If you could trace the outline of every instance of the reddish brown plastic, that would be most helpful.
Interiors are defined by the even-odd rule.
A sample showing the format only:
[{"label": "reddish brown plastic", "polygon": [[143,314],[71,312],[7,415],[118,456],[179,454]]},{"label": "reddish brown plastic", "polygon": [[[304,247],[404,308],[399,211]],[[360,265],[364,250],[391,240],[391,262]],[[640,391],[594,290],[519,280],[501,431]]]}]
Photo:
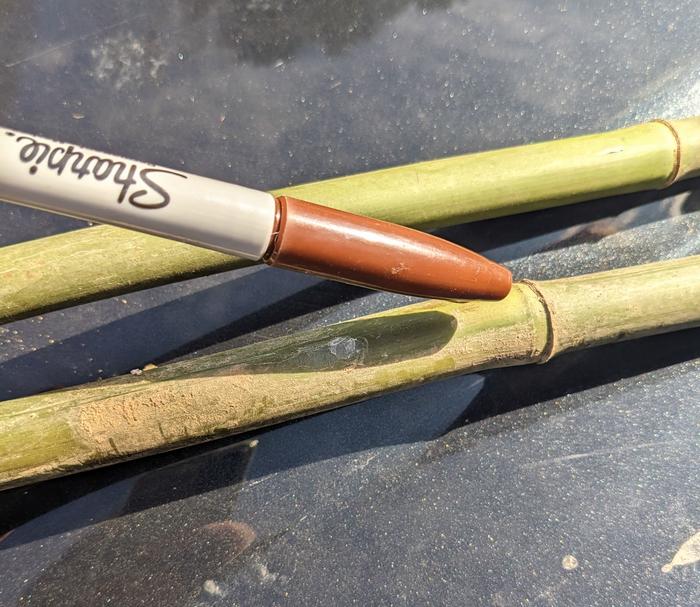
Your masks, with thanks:
[{"label": "reddish brown plastic", "polygon": [[270,248],[264,259],[268,264],[323,276],[328,278],[366,287],[423,297],[461,301],[471,299],[501,299],[509,293],[511,286],[511,274],[508,269],[458,245],[420,231],[390,223],[333,209],[282,195],[277,200],[278,221]]}]

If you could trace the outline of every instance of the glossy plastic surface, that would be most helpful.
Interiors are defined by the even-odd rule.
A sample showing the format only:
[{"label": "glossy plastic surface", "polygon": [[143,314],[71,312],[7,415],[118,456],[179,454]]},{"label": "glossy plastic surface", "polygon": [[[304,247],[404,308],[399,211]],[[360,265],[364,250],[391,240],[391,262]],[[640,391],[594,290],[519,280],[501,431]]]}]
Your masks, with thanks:
[{"label": "glossy plastic surface", "polygon": [[79,147],[68,143],[49,140],[36,135],[0,128],[0,199],[69,216],[126,227],[257,260],[261,257],[269,245],[275,214],[275,202],[270,194],[220,181]]},{"label": "glossy plastic surface", "polygon": [[299,270],[360,286],[421,297],[459,301],[474,299],[502,300],[511,290],[511,275],[508,269],[456,244],[428,233],[367,217],[363,217],[281,195],[278,199],[280,216],[278,231],[267,262],[273,266]]}]

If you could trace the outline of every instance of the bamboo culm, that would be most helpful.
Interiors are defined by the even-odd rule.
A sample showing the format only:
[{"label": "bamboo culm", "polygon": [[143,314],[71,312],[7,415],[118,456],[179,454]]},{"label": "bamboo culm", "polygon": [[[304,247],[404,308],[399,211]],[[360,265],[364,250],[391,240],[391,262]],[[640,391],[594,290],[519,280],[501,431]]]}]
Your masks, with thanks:
[{"label": "bamboo culm", "polygon": [[[290,187],[271,192],[277,196],[282,194],[398,223],[427,229],[578,202],[627,192],[664,188],[681,179],[697,175],[700,165],[700,118],[670,121],[656,121],[610,132],[419,163]],[[107,226],[98,226],[0,248],[0,323],[111,296],[184,279],[239,268],[252,262],[165,239]]]},{"label": "bamboo culm", "polygon": [[565,351],[700,325],[700,256],[563,279],[516,284],[508,298],[497,302],[452,303],[429,301],[319,329],[167,365],[133,376],[120,377],[79,387],[8,401],[0,409],[0,487],[5,488],[170,449],[295,418],[447,376],[490,368],[544,362]]}]

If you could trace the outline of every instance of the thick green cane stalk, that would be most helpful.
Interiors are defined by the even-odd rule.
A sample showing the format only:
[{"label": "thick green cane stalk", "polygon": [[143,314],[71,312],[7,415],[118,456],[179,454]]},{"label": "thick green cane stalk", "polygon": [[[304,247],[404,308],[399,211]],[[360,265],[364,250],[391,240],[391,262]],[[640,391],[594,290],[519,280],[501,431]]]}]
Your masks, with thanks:
[{"label": "thick green cane stalk", "polygon": [[453,303],[429,301],[315,330],[168,365],[142,373],[6,402],[0,408],[0,487],[7,487],[82,470],[247,430],[363,400],[371,396],[450,376],[484,369],[541,362],[565,351],[700,325],[700,256],[563,279],[516,284],[508,298],[498,302]]},{"label": "thick green cane stalk", "polygon": [[[648,189],[661,189],[700,170],[700,118],[667,122],[658,121],[604,133],[425,162],[296,186],[274,191],[345,210],[426,229],[583,201],[600,197]],[[98,226],[2,248],[0,252],[0,323],[60,308],[157,285],[241,267],[250,263],[241,259],[163,239],[108,226]]]}]

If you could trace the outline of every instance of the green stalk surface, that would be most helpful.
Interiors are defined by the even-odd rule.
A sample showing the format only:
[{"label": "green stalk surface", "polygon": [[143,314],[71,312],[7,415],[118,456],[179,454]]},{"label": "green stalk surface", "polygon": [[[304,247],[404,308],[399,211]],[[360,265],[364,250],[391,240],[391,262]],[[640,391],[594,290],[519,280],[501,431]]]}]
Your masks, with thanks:
[{"label": "green stalk surface", "polygon": [[0,488],[14,486],[253,429],[366,399],[379,394],[454,375],[491,368],[544,362],[561,352],[700,325],[700,256],[557,280],[517,283],[508,297],[499,302],[477,301],[463,304],[429,301],[318,329],[167,365],[142,373],[5,402],[0,408]]},{"label": "green stalk surface", "polygon": [[[274,190],[275,195],[285,194],[329,206],[398,223],[427,229],[535,210],[629,192],[664,188],[680,179],[694,175],[700,167],[700,118],[667,122],[657,121],[610,132],[430,161]],[[250,265],[246,260],[111,226],[98,226],[0,248],[0,323],[119,294]]]}]

